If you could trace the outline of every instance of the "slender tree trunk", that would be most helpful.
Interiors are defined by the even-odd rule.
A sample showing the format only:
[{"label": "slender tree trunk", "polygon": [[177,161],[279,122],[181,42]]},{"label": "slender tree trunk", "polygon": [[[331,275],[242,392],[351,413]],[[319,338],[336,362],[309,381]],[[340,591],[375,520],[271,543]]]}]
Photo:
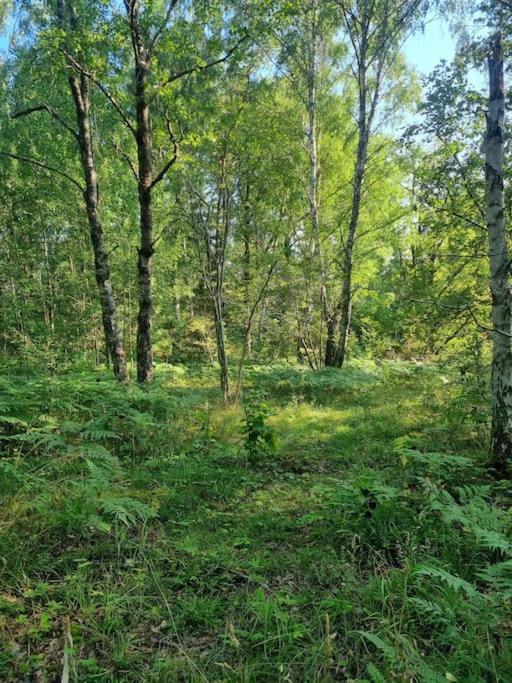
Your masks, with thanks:
[{"label": "slender tree trunk", "polygon": [[[312,234],[312,247],[311,251],[315,267],[313,268],[319,279],[320,316],[321,322],[328,326],[331,315],[329,307],[325,268],[320,231],[320,206],[319,189],[320,167],[318,149],[319,138],[317,108],[318,110],[317,95],[318,55],[320,38],[318,26],[318,0],[311,0],[311,7],[312,18],[310,27],[309,60],[307,78],[307,87],[308,91],[307,108],[308,123],[307,128],[307,136],[309,152],[309,182],[308,195]],[[324,361],[326,365],[334,364],[334,357],[330,349],[325,348]],[[321,363],[323,348],[322,334],[323,330],[321,325],[319,344],[319,354]]]},{"label": "slender tree trunk", "polygon": [[342,283],[341,312],[339,331],[339,339],[336,354],[335,367],[342,368],[347,354],[351,323],[352,315],[352,282],[353,260],[353,240],[349,236],[349,242],[347,245],[347,251],[344,258]]},{"label": "slender tree trunk", "polygon": [[210,222],[199,214],[196,226],[198,238],[197,244],[203,272],[203,281],[209,297],[212,307],[217,357],[220,368],[220,385],[224,402],[230,401],[230,389],[228,360],[226,347],[223,308],[224,280],[224,270],[226,262],[226,252],[231,222],[230,211],[230,192],[226,175],[226,149],[220,159],[220,175],[218,181],[215,215],[215,223]]},{"label": "slender tree trunk", "polygon": [[[100,299],[103,328],[108,352],[112,360],[114,375],[120,382],[128,382],[128,377],[124,348],[118,326],[117,308],[113,292],[108,255],[105,246],[104,234],[98,207],[99,193],[90,126],[89,99],[89,79],[82,73],[79,78],[72,72],[67,80],[74,100],[78,132],[78,141],[85,183],[84,201],[86,205],[91,241],[93,247],[96,281]],[[59,19],[61,26],[65,27],[65,8],[62,0],[59,4]],[[76,21],[73,8],[69,5],[71,24]]]},{"label": "slender tree trunk", "polygon": [[510,266],[504,222],[503,133],[505,110],[503,47],[501,34],[497,34],[493,39],[489,59],[489,101],[485,150],[486,187],[487,191],[487,222],[490,266],[493,328],[492,397],[491,463],[500,475],[507,475],[512,452],[512,296],[510,280]]},{"label": "slender tree trunk", "polygon": [[216,338],[217,356],[220,367],[220,384],[224,402],[227,403],[230,398],[230,388],[228,362],[225,341],[224,324],[222,310],[222,304],[220,294],[216,291],[213,296],[214,321]]},{"label": "slender tree trunk", "polygon": [[325,359],[324,363],[326,367],[336,367],[336,360],[338,344],[338,337],[340,320],[339,315],[339,311],[338,311],[326,317],[326,329],[327,333],[326,338],[325,355]]},{"label": "slender tree trunk", "polygon": [[[243,297],[246,316],[250,316],[250,297],[251,275],[251,236],[252,216],[250,192],[251,188],[249,179],[247,179],[244,197],[243,237],[244,248],[243,257],[243,271],[242,275],[243,281]],[[252,340],[251,329],[247,330],[244,324],[242,335],[243,334],[245,338],[244,351],[249,358],[252,352]]]},{"label": "slender tree trunk", "polygon": [[367,112],[367,93],[366,70],[363,58],[360,62],[358,77],[359,81],[359,94],[358,143],[357,156],[354,177],[351,214],[346,244],[344,250],[342,265],[342,292],[340,306],[340,333],[338,347],[336,355],[336,366],[342,368],[345,359],[348,346],[352,313],[352,283],[354,248],[357,229],[360,215],[362,191],[367,162],[369,139],[369,122]]},{"label": "slender tree trunk", "polygon": [[89,115],[89,99],[87,78],[83,75],[79,79],[72,74],[69,78],[70,89],[74,97],[79,135],[79,145],[86,187],[84,194],[90,231],[90,235],[94,254],[95,276],[101,303],[102,319],[106,343],[113,365],[114,374],[119,381],[126,382],[128,378],[124,350],[118,327],[117,314],[117,309],[113,293],[108,256],[106,251],[103,230],[98,209],[98,187],[97,178],[93,155]]},{"label": "slender tree trunk", "polygon": [[136,123],[136,138],[138,162],[138,191],[140,215],[140,244],[137,263],[139,294],[139,307],[137,325],[137,379],[140,383],[152,380],[153,375],[153,360],[151,334],[153,304],[152,299],[152,257],[154,253],[152,199],[152,186],[153,174],[151,148],[150,110],[147,92],[148,70],[142,54],[137,61],[135,71]]},{"label": "slender tree trunk", "polygon": [[53,279],[53,275],[49,259],[48,239],[44,219],[41,215],[41,229],[43,237],[43,248],[45,267],[47,276],[48,290],[47,315],[47,324],[49,328],[50,336],[53,337],[55,330],[55,312]]},{"label": "slender tree trunk", "polygon": [[318,186],[319,174],[318,147],[317,114],[316,71],[317,67],[316,62],[317,41],[316,28],[316,4],[314,1],[314,7],[315,15],[312,26],[311,45],[311,49],[312,53],[308,76],[308,101],[307,105],[308,117],[307,134],[309,150],[309,198],[312,233],[312,250],[320,259],[319,210]]},{"label": "slender tree trunk", "polygon": [[239,362],[234,399],[237,403],[240,394],[243,376],[244,364],[246,357],[249,354],[251,333],[255,314],[264,296],[278,262],[274,260],[268,271],[266,277],[260,290],[252,305],[247,318],[244,331],[243,340],[242,351]]},{"label": "slender tree trunk", "polygon": [[230,201],[225,168],[226,157],[224,153],[221,162],[221,180],[219,190],[219,199],[217,209],[217,222],[215,242],[212,249],[214,269],[213,302],[214,306],[214,320],[216,336],[217,355],[220,367],[220,383],[224,402],[227,403],[230,399],[230,390],[227,353],[225,343],[223,312],[222,308],[224,284],[224,272],[226,253],[226,247],[228,238],[230,222],[229,209]]}]

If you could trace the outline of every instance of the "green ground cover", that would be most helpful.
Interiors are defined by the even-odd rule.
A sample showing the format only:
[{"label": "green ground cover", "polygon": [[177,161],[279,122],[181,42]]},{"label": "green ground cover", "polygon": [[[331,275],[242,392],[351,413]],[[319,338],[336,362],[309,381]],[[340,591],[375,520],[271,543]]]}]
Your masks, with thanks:
[{"label": "green ground cover", "polygon": [[5,375],[0,381],[0,681],[55,681],[68,674],[75,681],[242,681],[247,682],[382,681],[512,681],[512,561],[510,483],[492,481],[483,467],[487,426],[478,385],[427,365],[398,363],[373,364],[355,361],[344,370],[310,371],[284,366],[250,368],[244,407],[222,407],[217,399],[216,376],[210,369],[159,366],[155,383],[147,388],[116,386],[106,373],[74,370],[53,377]]}]

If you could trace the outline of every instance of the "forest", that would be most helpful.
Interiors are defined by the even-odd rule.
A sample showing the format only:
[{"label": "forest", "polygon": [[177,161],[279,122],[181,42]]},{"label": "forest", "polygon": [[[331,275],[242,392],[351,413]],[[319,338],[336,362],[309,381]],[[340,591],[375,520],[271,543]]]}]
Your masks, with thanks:
[{"label": "forest", "polygon": [[512,68],[512,2],[504,0],[0,0],[0,682],[336,683],[509,683],[512,679],[512,399],[511,138],[507,124]]}]

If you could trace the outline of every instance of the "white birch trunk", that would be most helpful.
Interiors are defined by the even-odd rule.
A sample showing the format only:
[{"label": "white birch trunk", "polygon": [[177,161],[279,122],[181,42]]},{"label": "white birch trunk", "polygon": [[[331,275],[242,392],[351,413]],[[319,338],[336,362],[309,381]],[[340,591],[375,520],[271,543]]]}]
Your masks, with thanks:
[{"label": "white birch trunk", "polygon": [[487,130],[485,142],[485,156],[488,235],[493,331],[492,388],[492,422],[491,439],[492,465],[500,475],[506,475],[512,452],[512,331],[510,267],[504,220],[503,135],[505,112],[503,49],[502,37],[500,33],[493,38],[489,58],[489,103],[487,119]]}]

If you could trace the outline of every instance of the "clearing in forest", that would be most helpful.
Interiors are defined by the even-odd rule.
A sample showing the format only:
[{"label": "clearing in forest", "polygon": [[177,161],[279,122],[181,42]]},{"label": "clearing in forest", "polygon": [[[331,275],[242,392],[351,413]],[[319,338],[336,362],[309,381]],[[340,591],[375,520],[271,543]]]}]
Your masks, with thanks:
[{"label": "clearing in forest", "polygon": [[115,386],[106,374],[74,371],[51,377],[2,378],[0,555],[3,559],[0,583],[1,681],[59,680],[64,668],[78,681],[504,681],[512,679],[510,600],[510,516],[506,511],[506,489],[487,480],[481,465],[486,426],[481,424],[479,387],[469,378],[458,384],[450,371],[413,363],[352,362],[346,370],[311,371],[285,366],[252,368],[248,373],[245,409],[219,405],[212,370],[171,366],[160,368],[155,384],[147,388]]}]

